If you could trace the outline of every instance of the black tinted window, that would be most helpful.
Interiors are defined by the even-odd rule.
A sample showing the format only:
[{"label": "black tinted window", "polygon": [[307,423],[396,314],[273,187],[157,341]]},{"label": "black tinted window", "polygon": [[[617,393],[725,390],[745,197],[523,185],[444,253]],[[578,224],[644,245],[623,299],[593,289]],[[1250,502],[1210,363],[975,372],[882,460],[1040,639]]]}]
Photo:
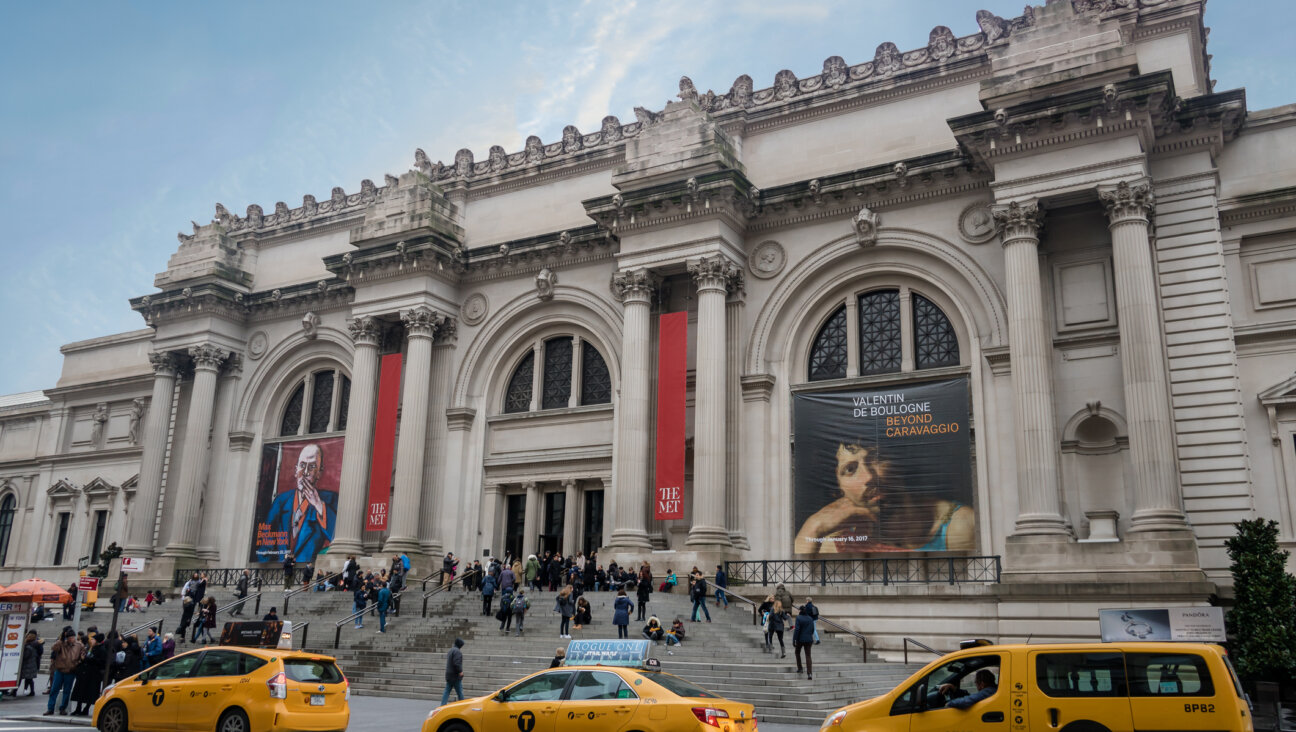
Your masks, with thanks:
[{"label": "black tinted window", "polygon": [[339,683],[343,681],[342,673],[332,661],[309,659],[284,659],[285,674],[293,681],[308,683]]},{"label": "black tinted window", "polygon": [[568,699],[574,701],[597,700],[632,699],[638,698],[620,676],[610,672],[592,671],[581,671],[573,683]]},{"label": "black tinted window", "polygon": [[644,673],[642,675],[680,697],[689,698],[720,698],[701,687],[678,677],[663,673]]},{"label": "black tinted window", "polygon": [[198,662],[200,654],[193,653],[174,658],[149,671],[149,679],[174,679],[188,676]]},{"label": "black tinted window", "polygon": [[1196,654],[1144,653],[1126,653],[1126,659],[1130,680],[1130,695],[1142,697],[1151,696],[1214,696],[1214,689],[1209,669],[1204,658]]},{"label": "black tinted window", "polygon": [[526,701],[556,701],[560,698],[565,687],[572,674],[572,671],[554,671],[536,676],[525,680],[508,689],[505,693],[505,701],[513,702]]},{"label": "black tinted window", "polygon": [[1041,691],[1050,697],[1116,697],[1125,696],[1125,686],[1122,653],[1043,653],[1036,656],[1036,681]]},{"label": "black tinted window", "polygon": [[246,655],[237,651],[217,650],[206,652],[193,675],[197,677],[235,676],[242,675],[242,658]]}]

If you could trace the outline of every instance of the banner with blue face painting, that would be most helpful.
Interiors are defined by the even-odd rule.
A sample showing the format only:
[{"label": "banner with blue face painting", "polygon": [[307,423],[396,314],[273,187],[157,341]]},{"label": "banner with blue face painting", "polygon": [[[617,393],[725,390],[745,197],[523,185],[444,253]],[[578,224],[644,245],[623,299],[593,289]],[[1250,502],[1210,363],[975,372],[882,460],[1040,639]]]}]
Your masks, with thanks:
[{"label": "banner with blue face painting", "polygon": [[648,656],[650,645],[648,640],[572,640],[567,648],[565,665],[595,665],[633,667],[643,667]]}]

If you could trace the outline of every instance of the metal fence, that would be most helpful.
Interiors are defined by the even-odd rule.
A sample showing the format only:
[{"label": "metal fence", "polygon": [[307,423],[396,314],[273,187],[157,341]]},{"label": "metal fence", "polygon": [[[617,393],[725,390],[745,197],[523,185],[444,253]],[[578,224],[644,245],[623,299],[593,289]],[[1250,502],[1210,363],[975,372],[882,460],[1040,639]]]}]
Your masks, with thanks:
[{"label": "metal fence", "polygon": [[[227,587],[236,585],[245,568],[225,568],[175,569],[173,579],[173,587],[182,587],[195,571],[207,575],[209,587]],[[282,587],[284,578],[284,570],[280,568],[247,568],[250,575],[250,587],[264,586],[269,587],[278,586]],[[305,577],[305,564],[303,567],[294,570],[293,587],[299,586],[301,578]]]},{"label": "metal fence", "polygon": [[928,584],[999,583],[1001,576],[1001,557],[995,556],[871,558],[855,559],[813,559],[738,561],[726,562],[726,573],[731,584],[769,585],[778,583],[827,585],[832,584]]}]

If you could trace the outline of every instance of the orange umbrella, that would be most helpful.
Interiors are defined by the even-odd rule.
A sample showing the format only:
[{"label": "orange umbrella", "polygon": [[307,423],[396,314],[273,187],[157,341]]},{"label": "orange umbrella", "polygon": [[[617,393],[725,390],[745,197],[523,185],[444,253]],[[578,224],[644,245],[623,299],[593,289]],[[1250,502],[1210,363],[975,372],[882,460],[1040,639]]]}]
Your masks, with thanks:
[{"label": "orange umbrella", "polygon": [[0,592],[0,600],[27,600],[37,603],[50,603],[61,604],[71,601],[71,595],[64,589],[53,583],[37,578],[31,578],[14,584]]}]

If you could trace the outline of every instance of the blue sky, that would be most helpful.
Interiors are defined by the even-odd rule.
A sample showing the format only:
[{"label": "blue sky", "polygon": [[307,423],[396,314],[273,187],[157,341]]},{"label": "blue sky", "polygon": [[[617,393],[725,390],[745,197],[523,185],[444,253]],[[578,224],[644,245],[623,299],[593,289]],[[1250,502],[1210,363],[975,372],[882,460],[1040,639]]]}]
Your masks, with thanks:
[{"label": "blue sky", "polygon": [[[516,152],[530,133],[554,142],[568,123],[593,132],[607,113],[632,122],[634,105],[660,109],[687,73],[701,90],[727,91],[734,78],[746,72],[763,89],[783,67],[802,77],[819,72],[825,57],[839,54],[852,64],[871,59],[878,43],[893,40],[903,51],[923,46],[933,25],[949,25],[959,37],[973,32],[979,6],[1009,18],[1021,13],[1021,0],[811,0],[804,2],[629,0],[578,3],[416,2],[133,3],[46,1],[5,5],[0,38],[0,250],[0,341],[10,346],[0,365],[0,394],[54,386],[61,368],[60,344],[144,327],[126,299],[154,291],[151,283],[178,245],[174,234],[211,219],[218,201],[241,215],[252,202],[271,212],[277,200],[297,207],[307,192],[323,200],[337,184],[354,193],[362,180],[409,169],[416,146],[447,162],[464,146],[482,158],[492,143]],[[1290,30],[1296,26],[1296,3],[1289,0],[1213,0],[1206,10],[1217,90],[1246,86],[1251,110],[1296,102],[1290,67]]]}]

